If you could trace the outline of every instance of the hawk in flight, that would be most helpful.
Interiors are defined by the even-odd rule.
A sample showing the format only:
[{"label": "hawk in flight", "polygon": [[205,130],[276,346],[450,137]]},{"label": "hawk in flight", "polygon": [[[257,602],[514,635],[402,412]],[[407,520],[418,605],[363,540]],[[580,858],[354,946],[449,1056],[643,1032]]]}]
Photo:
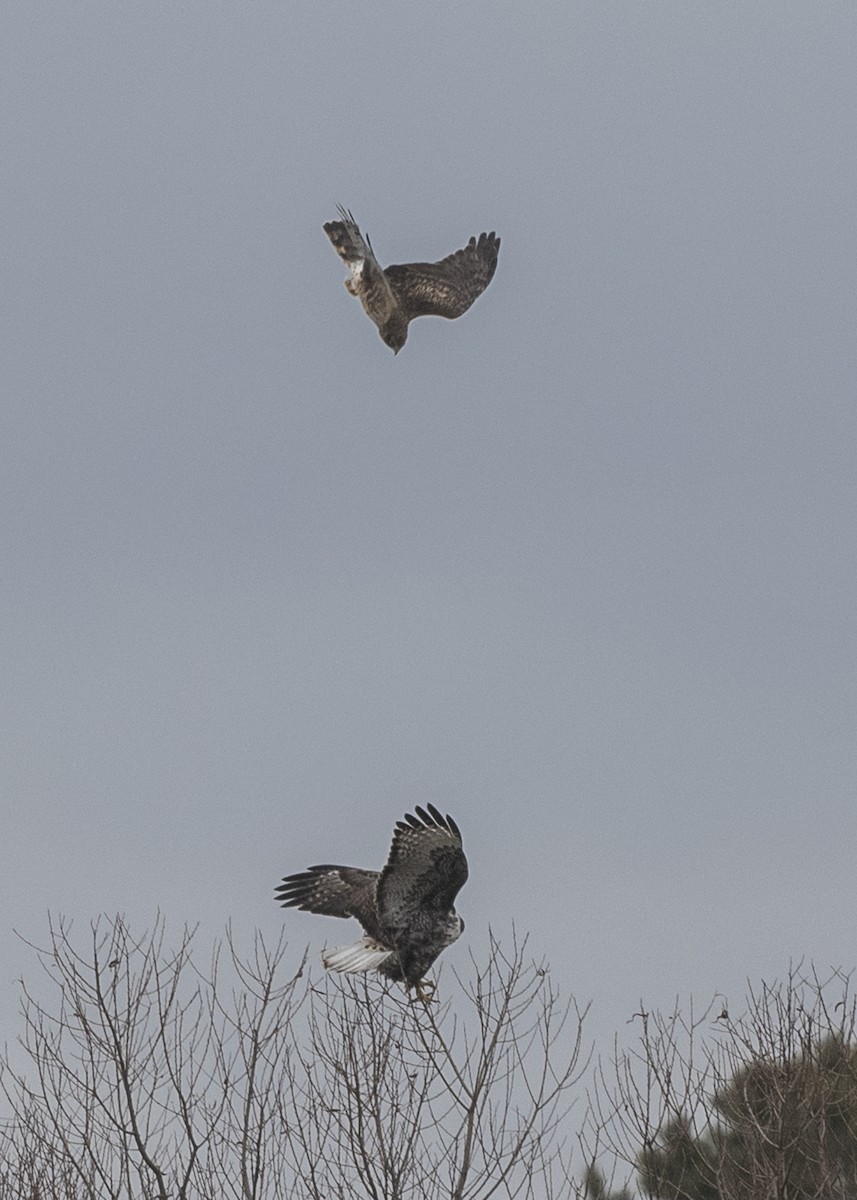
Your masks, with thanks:
[{"label": "hawk in flight", "polygon": [[418,807],[396,824],[387,863],[380,872],[332,864],[310,866],[306,871],[285,877],[275,893],[283,907],[294,907],[317,914],[358,918],[365,935],[353,945],[323,952],[322,959],[326,969],[341,972],[363,972],[374,970],[417,991],[418,997],[427,1002],[434,987],[423,978],[441,952],[459,937],[465,924],[454,908],[454,899],[469,875],[459,830],[454,820],[429,804],[426,809]]},{"label": "hawk in flight", "polygon": [[461,316],[487,287],[496,269],[500,240],[493,232],[471,237],[467,246],[434,263],[415,263],[392,265],[382,269],[376,259],[368,238],[364,237],[350,212],[339,206],[340,220],[327,223],[322,227],[351,273],[344,283],[350,294],[359,297],[367,314],[377,326],[382,339],[397,354],[406,342],[409,322],[418,316],[435,315],[451,319]]}]

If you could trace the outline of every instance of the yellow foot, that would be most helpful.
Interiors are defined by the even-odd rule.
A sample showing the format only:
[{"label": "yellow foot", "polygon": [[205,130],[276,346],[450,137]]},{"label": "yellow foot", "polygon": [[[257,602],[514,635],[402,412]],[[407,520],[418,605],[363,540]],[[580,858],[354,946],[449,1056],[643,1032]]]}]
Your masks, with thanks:
[{"label": "yellow foot", "polygon": [[414,985],[415,997],[425,1005],[427,1005],[435,1001],[435,994],[436,988],[433,982],[426,980],[420,980]]}]

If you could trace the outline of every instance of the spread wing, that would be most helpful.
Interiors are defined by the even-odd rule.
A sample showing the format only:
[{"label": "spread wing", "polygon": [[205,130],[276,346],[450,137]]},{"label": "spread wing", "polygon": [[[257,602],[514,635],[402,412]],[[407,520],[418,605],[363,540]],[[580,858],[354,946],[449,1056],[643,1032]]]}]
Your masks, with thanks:
[{"label": "spread wing", "polygon": [[378,872],[343,866],[324,864],[310,867],[306,871],[285,877],[276,891],[276,897],[283,907],[293,907],[314,913],[339,917],[356,917],[368,933],[377,929],[376,890],[379,877]]},{"label": "spread wing", "polygon": [[368,237],[364,238],[352,214],[340,205],[338,209],[341,220],[324,223],[323,228],[337,252],[350,271],[350,276],[345,285],[352,294],[359,296],[366,312],[379,327],[386,323],[398,305],[383,270],[377,262]]},{"label": "spread wing", "polygon": [[493,232],[480,234],[479,238],[471,237],[468,245],[436,263],[414,263],[388,266],[385,270],[385,274],[408,319],[423,315],[436,315],[452,319],[461,316],[487,287],[496,271],[500,240]]},{"label": "spread wing", "polygon": [[401,929],[409,924],[415,913],[423,912],[447,914],[453,906],[455,898],[468,876],[467,862],[463,851],[460,831],[452,818],[441,814],[432,804],[427,811],[417,806],[415,815],[407,814],[403,821],[397,822],[387,863],[381,873],[377,888],[377,909],[380,922],[385,929]]}]

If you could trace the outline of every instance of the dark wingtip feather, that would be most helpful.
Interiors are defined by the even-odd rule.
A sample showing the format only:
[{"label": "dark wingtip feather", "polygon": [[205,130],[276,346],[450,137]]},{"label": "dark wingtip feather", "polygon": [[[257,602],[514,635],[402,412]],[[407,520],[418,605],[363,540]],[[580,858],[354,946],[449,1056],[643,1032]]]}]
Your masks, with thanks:
[{"label": "dark wingtip feather", "polygon": [[415,812],[422,827],[446,829],[442,814],[431,804],[427,804],[428,811],[420,806],[415,806]]},{"label": "dark wingtip feather", "polygon": [[305,871],[285,877],[275,890],[275,898],[284,907],[300,907],[310,899],[320,872],[328,870],[328,866],[315,866],[309,868]]},{"label": "dark wingtip feather", "polygon": [[427,807],[435,824],[447,831],[457,832],[451,819],[448,815],[444,816],[433,804],[428,804]]},{"label": "dark wingtip feather", "polygon": [[501,240],[494,231],[489,232],[484,232],[470,237],[467,248],[473,250],[481,257],[490,257],[495,259],[499,251]]},{"label": "dark wingtip feather", "polygon": [[437,828],[456,837],[461,840],[460,830],[455,822],[451,817],[440,812],[435,805],[428,803],[426,808],[416,805],[414,814],[405,814],[403,821],[396,822],[396,828],[404,832],[409,829],[432,828]]},{"label": "dark wingtip feather", "polygon": [[284,878],[282,882],[275,890],[275,900],[284,907],[297,906],[300,902],[300,897],[304,893],[307,881],[305,876],[296,875]]},{"label": "dark wingtip feather", "polygon": [[338,203],[337,211],[341,220],[325,222],[322,227],[327,236],[332,240],[339,235],[340,227],[342,223],[351,224],[354,228],[359,230],[351,212]]}]

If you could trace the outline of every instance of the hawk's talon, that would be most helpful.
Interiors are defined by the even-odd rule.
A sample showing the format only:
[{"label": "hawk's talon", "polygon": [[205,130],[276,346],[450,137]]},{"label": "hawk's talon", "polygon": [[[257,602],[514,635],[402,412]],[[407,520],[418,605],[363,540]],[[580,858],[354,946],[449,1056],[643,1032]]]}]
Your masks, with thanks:
[{"label": "hawk's talon", "polygon": [[435,998],[436,986],[431,980],[420,980],[414,986],[415,998],[422,1002],[426,1006],[436,1001]]}]

